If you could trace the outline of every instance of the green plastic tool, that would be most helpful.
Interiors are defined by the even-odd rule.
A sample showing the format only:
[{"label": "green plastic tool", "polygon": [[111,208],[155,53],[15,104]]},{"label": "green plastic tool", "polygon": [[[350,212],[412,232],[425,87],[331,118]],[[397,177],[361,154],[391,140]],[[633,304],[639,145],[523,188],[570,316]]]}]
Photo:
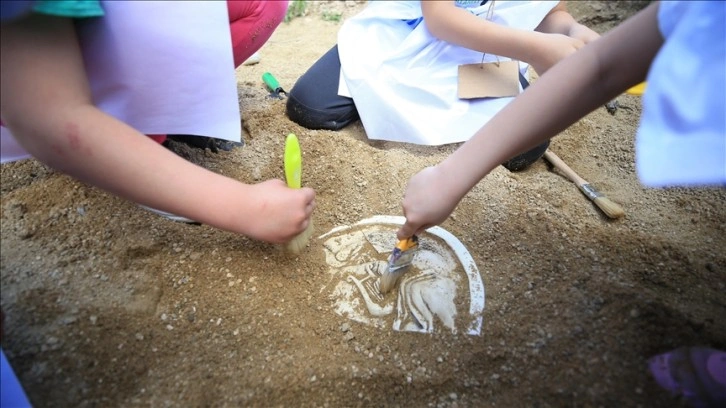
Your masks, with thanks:
[{"label": "green plastic tool", "polygon": [[301,187],[301,178],[302,162],[301,151],[298,139],[295,134],[291,133],[286,136],[284,159],[284,167],[286,180],[288,187],[297,189]]},{"label": "green plastic tool", "polygon": [[[302,162],[301,151],[298,139],[295,134],[291,133],[286,136],[284,158],[284,168],[286,180],[288,187],[295,189],[301,188],[301,180]],[[306,228],[286,244],[286,248],[293,254],[299,254],[306,246],[313,232],[313,224],[311,217]]]},{"label": "green plastic tool", "polygon": [[270,96],[276,97],[282,99],[281,93],[287,95],[287,93],[280,85],[276,78],[269,72],[265,72],[262,76],[263,81],[266,85],[271,91]]}]

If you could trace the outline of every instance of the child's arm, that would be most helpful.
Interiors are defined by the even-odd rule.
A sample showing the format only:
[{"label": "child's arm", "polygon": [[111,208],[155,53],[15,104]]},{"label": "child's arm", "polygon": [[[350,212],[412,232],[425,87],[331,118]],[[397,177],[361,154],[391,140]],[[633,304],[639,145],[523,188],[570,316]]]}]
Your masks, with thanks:
[{"label": "child's arm", "polygon": [[630,87],[644,80],[650,65],[663,42],[657,23],[658,2],[646,9],[553,68],[497,114],[468,141],[439,165],[425,169],[412,177],[406,189],[402,205],[407,221],[397,234],[400,239],[406,238],[424,229],[445,221],[461,199],[485,176],[498,165],[518,153],[529,149],[556,135],[573,123]]},{"label": "child's arm", "polygon": [[291,190],[280,180],[272,180],[255,185],[244,184],[194,165],[175,155],[132,128],[96,108],[93,104],[72,20],[40,15],[33,15],[14,22],[3,24],[0,30],[0,62],[2,66],[0,108],[3,120],[23,147],[42,162],[81,180],[138,203],[180,215],[216,227],[270,242],[279,243],[288,241],[307,227],[314,205],[314,192],[310,189]]},{"label": "child's arm", "polygon": [[453,1],[430,0],[421,2],[425,25],[431,33],[441,40],[477,51],[503,56],[528,63],[541,75],[554,64],[572,53],[584,45],[582,40],[559,33],[550,33],[517,29],[490,22],[474,15],[464,9],[455,6]]},{"label": "child's arm", "polygon": [[581,40],[586,44],[598,38],[598,34],[584,25],[578,23],[567,10],[565,2],[561,1],[556,7],[552,9],[535,30],[541,32],[546,33],[561,34]]}]

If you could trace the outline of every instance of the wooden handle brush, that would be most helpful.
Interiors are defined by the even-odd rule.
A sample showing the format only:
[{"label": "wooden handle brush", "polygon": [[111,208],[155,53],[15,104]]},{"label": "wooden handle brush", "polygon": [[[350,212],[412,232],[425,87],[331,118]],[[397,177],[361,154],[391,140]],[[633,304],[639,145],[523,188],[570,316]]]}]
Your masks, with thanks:
[{"label": "wooden handle brush", "polygon": [[544,154],[545,159],[551,163],[555,167],[564,173],[571,181],[575,183],[582,192],[609,217],[615,219],[624,216],[624,212],[622,208],[599,192],[574,171],[555,154],[548,149]]},{"label": "wooden handle brush", "polygon": [[[302,162],[301,151],[298,140],[295,134],[291,133],[286,137],[284,157],[284,167],[286,179],[288,187],[297,189],[301,188],[301,180]],[[306,246],[313,232],[312,218],[306,229],[286,244],[286,249],[295,254],[299,254],[302,249]]]}]

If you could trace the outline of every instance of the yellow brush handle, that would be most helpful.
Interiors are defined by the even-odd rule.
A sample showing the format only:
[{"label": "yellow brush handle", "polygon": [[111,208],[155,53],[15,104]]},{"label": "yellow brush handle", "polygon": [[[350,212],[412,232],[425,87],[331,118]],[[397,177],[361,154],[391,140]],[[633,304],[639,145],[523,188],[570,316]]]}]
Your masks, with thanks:
[{"label": "yellow brush handle", "polygon": [[630,88],[626,91],[627,94],[639,96],[644,94],[644,93],[646,89],[647,82],[643,82]]},{"label": "yellow brush handle", "polygon": [[284,167],[287,185],[291,188],[301,188],[301,180],[302,160],[299,142],[295,134],[291,133],[286,138],[284,158]]}]

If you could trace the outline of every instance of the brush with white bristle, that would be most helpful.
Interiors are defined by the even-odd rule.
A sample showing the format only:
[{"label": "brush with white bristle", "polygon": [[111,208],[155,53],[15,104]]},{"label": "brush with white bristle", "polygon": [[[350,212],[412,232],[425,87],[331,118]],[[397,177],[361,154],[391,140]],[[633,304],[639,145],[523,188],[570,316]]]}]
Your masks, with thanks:
[{"label": "brush with white bristle", "polygon": [[[302,162],[301,151],[298,140],[295,134],[291,133],[287,135],[285,144],[284,161],[284,170],[288,187],[297,189],[301,188],[301,182]],[[313,224],[312,217],[306,229],[295,237],[285,245],[287,250],[295,254],[299,254],[306,246],[313,233]]]},{"label": "brush with white bristle", "polygon": [[380,278],[379,285],[379,291],[383,294],[387,294],[397,283],[400,278],[405,272],[408,268],[405,266],[392,271],[390,270],[383,273]]},{"label": "brush with white bristle", "polygon": [[387,268],[382,274],[379,281],[379,291],[383,294],[388,293],[397,283],[400,278],[412,263],[414,254],[418,250],[419,246],[418,237],[415,235],[406,239],[399,240],[389,258]]},{"label": "brush with white bristle", "polygon": [[285,244],[286,249],[290,252],[297,255],[306,247],[313,233],[313,225],[312,218],[306,229],[295,237],[292,240]]},{"label": "brush with white bristle", "polygon": [[571,181],[575,183],[582,192],[609,217],[615,219],[624,216],[624,212],[621,206],[612,201],[599,192],[573,170],[555,154],[548,149],[544,154],[545,159],[551,163],[555,167],[564,173]]}]

